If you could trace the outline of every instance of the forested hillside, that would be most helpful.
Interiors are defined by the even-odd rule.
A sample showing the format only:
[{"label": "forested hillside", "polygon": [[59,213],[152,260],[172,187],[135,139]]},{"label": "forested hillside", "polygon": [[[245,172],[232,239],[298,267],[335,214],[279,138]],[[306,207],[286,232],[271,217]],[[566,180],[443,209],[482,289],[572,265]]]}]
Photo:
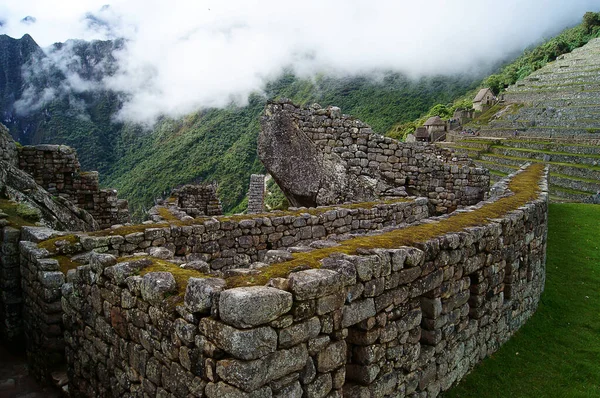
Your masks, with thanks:
[{"label": "forested hillside", "polygon": [[256,140],[259,129],[259,118],[269,98],[286,97],[303,104],[317,102],[324,106],[334,105],[370,124],[376,132],[401,138],[430,115],[437,114],[449,117],[455,108],[469,105],[476,88],[486,85],[498,90],[529,74],[560,55],[584,44],[600,34],[600,15],[588,13],[581,24],[528,51],[494,75],[482,80],[483,76],[454,77],[440,76],[412,80],[396,73],[386,73],[373,77],[364,76],[343,78],[320,75],[311,80],[298,78],[289,71],[267,85],[262,92],[252,95],[245,106],[231,105],[224,109],[203,109],[179,119],[163,117],[151,128],[115,121],[114,117],[127,99],[120,93],[104,89],[100,82],[104,76],[111,75],[116,68],[114,53],[125,43],[108,41],[58,43],[43,52],[28,34],[19,40],[0,35],[0,115],[14,137],[24,144],[51,143],[70,145],[78,150],[83,168],[100,170],[103,185],[118,188],[121,197],[129,199],[133,214],[140,218],[153,201],[176,186],[195,181],[215,181],[219,183],[219,193],[227,213],[244,210],[244,201],[250,174],[264,171],[256,155]]}]

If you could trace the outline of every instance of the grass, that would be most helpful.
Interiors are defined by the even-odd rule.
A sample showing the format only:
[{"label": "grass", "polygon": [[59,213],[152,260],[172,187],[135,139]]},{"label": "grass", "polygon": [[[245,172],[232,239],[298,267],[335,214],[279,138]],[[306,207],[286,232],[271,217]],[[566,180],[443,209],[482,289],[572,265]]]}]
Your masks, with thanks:
[{"label": "grass", "polygon": [[600,206],[577,204],[550,204],[547,256],[547,275],[546,286],[537,312],[514,336],[493,355],[484,361],[456,387],[447,393],[445,397],[482,397],[596,397],[600,396],[600,293],[600,244],[597,239],[600,234]]},{"label": "grass", "polygon": [[515,210],[538,197],[539,191],[538,186],[544,170],[544,164],[533,164],[514,178],[509,184],[509,189],[515,194],[484,205],[479,209],[469,212],[454,214],[447,218],[439,221],[411,226],[374,236],[365,236],[344,241],[338,246],[316,250],[306,253],[295,253],[292,260],[286,262],[274,264],[260,269],[258,275],[233,277],[227,280],[228,287],[256,285],[263,285],[275,277],[285,277],[293,270],[306,267],[319,268],[321,260],[335,253],[354,254],[361,249],[384,248],[395,248],[403,246],[411,246],[448,233],[458,232],[468,227],[485,225],[490,219],[499,218],[511,211]]}]

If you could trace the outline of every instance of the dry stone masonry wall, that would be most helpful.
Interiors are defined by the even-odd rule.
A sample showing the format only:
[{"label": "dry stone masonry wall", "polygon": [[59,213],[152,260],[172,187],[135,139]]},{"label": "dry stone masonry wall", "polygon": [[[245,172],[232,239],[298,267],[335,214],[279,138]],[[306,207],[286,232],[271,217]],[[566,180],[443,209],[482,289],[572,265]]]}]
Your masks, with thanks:
[{"label": "dry stone masonry wall", "polygon": [[217,194],[217,184],[199,184],[195,185],[189,184],[173,190],[170,196],[165,200],[158,200],[157,205],[150,209],[148,213],[153,221],[157,222],[175,219],[179,219],[185,221],[201,216],[214,216],[223,215],[222,206]]},{"label": "dry stone masonry wall", "polygon": [[222,217],[200,220],[186,224],[159,224],[143,228],[133,232],[128,228],[109,230],[102,234],[87,235],[81,234],[76,237],[74,242],[58,240],[52,250],[61,255],[71,255],[85,253],[93,250],[123,256],[143,252],[151,252],[157,247],[166,248],[182,261],[200,261],[207,262],[211,271],[220,271],[247,266],[254,262],[262,261],[269,250],[309,244],[318,240],[324,240],[348,234],[358,234],[398,225],[413,223],[428,217],[428,207],[426,198],[418,198],[414,200],[404,200],[387,203],[367,204],[362,207],[349,208],[343,207],[329,207],[307,210],[297,210],[297,214],[281,212],[241,218],[231,217]]},{"label": "dry stone masonry wall", "polygon": [[[547,219],[547,191],[543,180],[538,198],[484,225],[432,238],[414,246],[389,249],[366,249],[354,255],[332,255],[323,259],[321,268],[301,270],[271,281],[268,286],[231,287],[221,278],[191,278],[181,302],[175,277],[171,272],[143,272],[149,263],[128,264],[107,253],[93,253],[88,264],[70,271],[62,288],[71,395],[76,396],[136,396],[229,398],[240,397],[367,397],[408,396],[435,397],[465,375],[478,361],[494,352],[534,313],[544,286]],[[506,185],[498,184],[493,197],[468,212],[511,194],[504,190]]]},{"label": "dry stone masonry wall", "polygon": [[459,156],[450,151],[421,143],[408,144],[375,134],[367,124],[342,113],[338,107],[321,108],[317,103],[307,109],[297,106],[285,99],[267,105],[258,142],[259,156],[266,168],[276,181],[293,206],[325,205],[353,201],[375,200],[385,197],[400,197],[408,194],[428,197],[435,213],[446,213],[455,209],[459,206],[472,205],[483,199],[489,185],[489,174],[486,169],[476,167],[468,158]]},{"label": "dry stone masonry wall", "polygon": [[75,149],[60,145],[39,145],[37,146],[27,146],[19,148],[19,168],[32,176],[35,182],[51,194],[62,197],[90,213],[98,223],[101,228],[107,228],[113,225],[129,222],[129,214],[127,206],[127,200],[118,200],[116,190],[106,189],[99,189],[99,178],[97,172],[81,172]]},{"label": "dry stone masonry wall", "polygon": [[265,212],[265,175],[252,174],[250,178],[250,182],[248,194],[248,201],[247,214],[257,214]]},{"label": "dry stone masonry wall", "polygon": [[[256,261],[273,261],[290,256],[289,252],[268,249],[269,247],[282,248],[328,239],[348,232],[361,233],[418,221],[427,217],[427,200],[422,198],[414,201],[404,201],[388,204],[378,204],[371,208],[348,209],[342,208],[325,208],[315,210],[316,216],[307,213],[294,216],[275,215],[232,221],[225,218],[213,219],[192,225],[171,225],[160,228],[149,227],[141,232],[136,232],[125,235],[111,234],[111,230],[103,231],[104,236],[74,235],[68,236],[44,229],[28,228],[29,235],[21,244],[21,269],[24,293],[26,297],[24,309],[28,342],[28,355],[32,359],[30,365],[39,378],[48,379],[64,359],[64,325],[60,306],[62,295],[59,285],[64,282],[64,270],[82,263],[89,263],[93,252],[118,256],[135,254],[134,258],[128,259],[114,270],[123,275],[131,271],[138,272],[145,266],[152,264],[151,257],[143,258],[145,253],[174,262],[170,265],[176,268],[185,263],[185,268],[219,276],[252,272],[249,267],[267,265]],[[34,243],[49,238],[55,238],[52,253]],[[193,248],[190,242],[194,242],[202,252],[192,252],[182,257],[173,257],[173,250],[182,255]],[[65,264],[61,271],[58,259]]]},{"label": "dry stone masonry wall", "polygon": [[10,344],[17,343],[21,339],[23,331],[22,324],[22,305],[21,282],[19,263],[19,242],[21,234],[20,230],[7,225],[2,226],[3,219],[0,219],[0,339]]}]

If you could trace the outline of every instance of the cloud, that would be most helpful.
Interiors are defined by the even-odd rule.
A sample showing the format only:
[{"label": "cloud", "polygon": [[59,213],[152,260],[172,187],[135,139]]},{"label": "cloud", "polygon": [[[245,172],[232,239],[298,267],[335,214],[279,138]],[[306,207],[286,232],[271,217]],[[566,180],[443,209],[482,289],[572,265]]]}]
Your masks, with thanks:
[{"label": "cloud", "polygon": [[[203,107],[221,107],[234,101],[243,104],[250,93],[261,89],[268,80],[275,78],[286,68],[292,68],[299,75],[309,77],[317,73],[350,76],[392,70],[415,76],[480,72],[579,21],[586,10],[599,10],[597,0],[507,0],[501,2],[488,0],[433,0],[417,2],[401,0],[342,0],[287,2],[268,0],[195,0],[170,2],[141,0],[115,0],[107,7],[104,1],[61,1],[59,6],[45,0],[8,0],[0,9],[6,23],[0,30],[14,37],[29,33],[43,46],[70,38],[99,39],[123,37],[127,39],[125,47],[114,54],[119,61],[119,72],[103,81],[105,86],[126,93],[129,99],[120,115],[123,119],[139,122],[151,122],[161,115],[179,116]],[[27,15],[35,15],[38,22],[29,26],[13,22]]]}]

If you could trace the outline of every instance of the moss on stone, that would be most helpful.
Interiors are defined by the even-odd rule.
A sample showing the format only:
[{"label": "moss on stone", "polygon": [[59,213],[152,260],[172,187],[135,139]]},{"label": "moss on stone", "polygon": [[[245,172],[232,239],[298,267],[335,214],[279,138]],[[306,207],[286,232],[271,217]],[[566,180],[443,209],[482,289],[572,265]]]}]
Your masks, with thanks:
[{"label": "moss on stone", "polygon": [[171,222],[171,221],[175,222],[180,220],[170,212],[167,208],[163,207],[159,207],[157,210],[159,216],[165,220]]},{"label": "moss on stone", "polygon": [[71,244],[79,243],[79,236],[72,234],[68,235],[60,236],[46,240],[38,244],[39,248],[47,250],[51,253],[56,252],[56,247],[55,243],[59,241],[66,241]]},{"label": "moss on stone", "polygon": [[10,225],[14,228],[20,229],[25,226],[35,226],[35,222],[30,219],[26,218],[25,219],[19,211],[19,203],[6,199],[0,199],[0,211],[8,215],[7,219]]},{"label": "moss on stone", "polygon": [[71,257],[63,255],[59,255],[61,256],[55,256],[51,258],[59,262],[60,270],[63,274],[67,274],[69,270],[75,269],[83,264],[76,262],[71,259]]}]

